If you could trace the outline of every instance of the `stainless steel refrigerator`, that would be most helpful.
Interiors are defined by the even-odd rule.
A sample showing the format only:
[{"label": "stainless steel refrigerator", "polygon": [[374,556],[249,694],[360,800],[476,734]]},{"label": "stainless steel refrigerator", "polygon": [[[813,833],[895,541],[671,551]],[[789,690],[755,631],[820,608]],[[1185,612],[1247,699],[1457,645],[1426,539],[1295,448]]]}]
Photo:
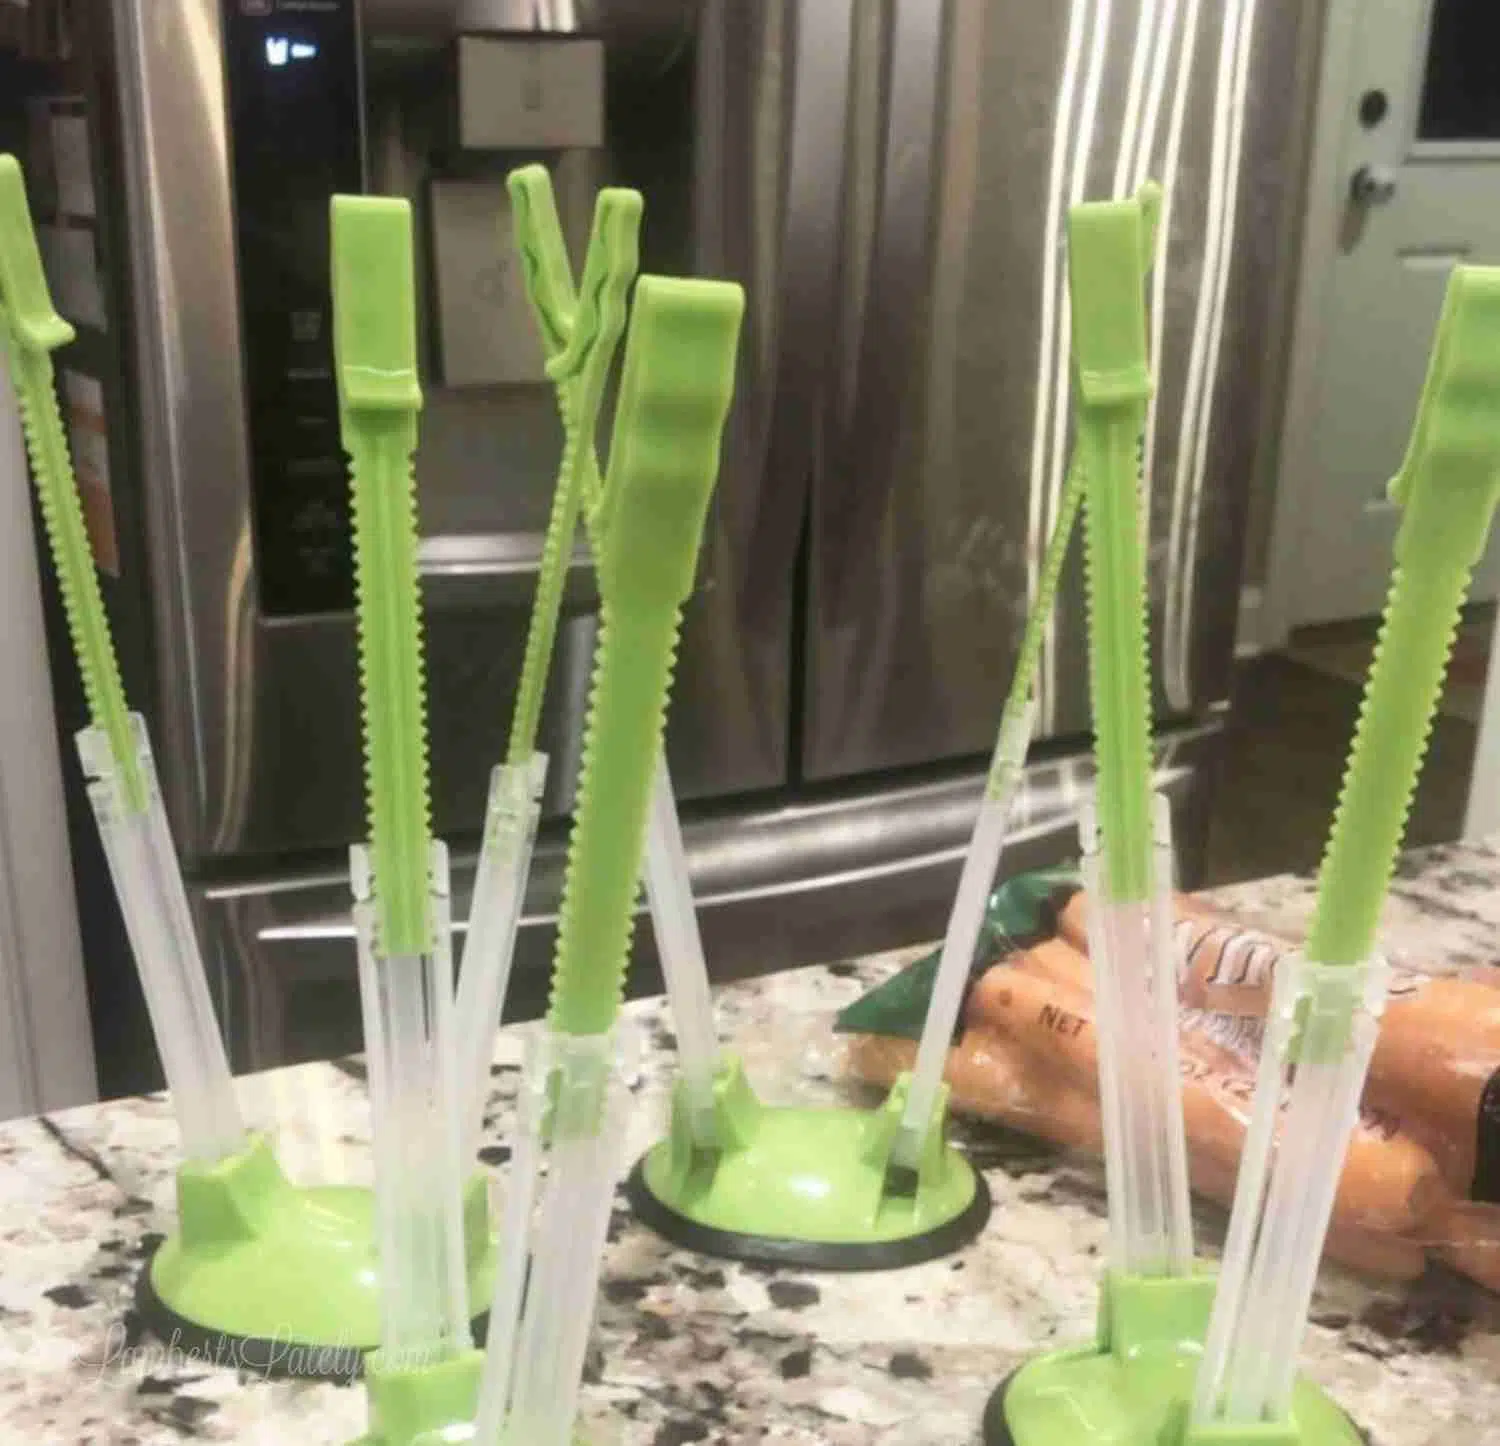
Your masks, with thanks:
[{"label": "stainless steel refrigerator", "polygon": [[[437,827],[459,853],[457,918],[490,768],[501,753],[560,436],[513,263],[500,244],[506,167],[539,157],[553,167],[570,242],[581,243],[597,183],[631,183],[646,193],[645,267],[737,277],[750,291],[738,391],[708,543],[687,625],[668,737],[706,940],[716,978],[840,957],[938,934],[971,822],[1066,449],[1066,405],[1038,421],[1044,285],[1059,196],[1110,194],[1121,138],[1162,73],[1151,170],[1178,130],[1150,528],[1163,783],[1175,800],[1182,872],[1198,866],[1232,661],[1243,524],[1270,349],[1272,289],[1301,146],[1286,85],[1299,7],[1266,0],[1235,62],[1249,67],[1209,421],[1188,435],[1179,426],[1208,262],[1221,88],[1225,4],[1205,3],[1186,53],[1183,7],[1082,0],[646,0],[573,6],[372,0],[96,0],[69,65],[27,78],[33,172],[58,171],[45,116],[60,107],[86,124],[97,214],[79,219],[61,185],[40,206],[50,229],[92,229],[98,298],[66,367],[98,381],[116,535],[108,592],[158,759],[235,1062],[257,1067],[359,1041],[344,851],[362,832],[346,504],[329,375],[326,196],[360,188],[409,195],[419,214],[427,404],[419,459]],[[1076,557],[1064,583],[1013,864],[1068,856],[1089,749],[1083,594]],[[540,1008],[593,635],[591,570],[579,552],[543,730],[553,766],[512,1003],[520,1013]],[[1136,58],[1142,21],[1176,9],[1165,62]],[[123,999],[124,956],[96,941],[90,964]],[[95,937],[113,928],[96,871],[88,912]],[[653,984],[650,928],[640,929],[636,986]]]}]

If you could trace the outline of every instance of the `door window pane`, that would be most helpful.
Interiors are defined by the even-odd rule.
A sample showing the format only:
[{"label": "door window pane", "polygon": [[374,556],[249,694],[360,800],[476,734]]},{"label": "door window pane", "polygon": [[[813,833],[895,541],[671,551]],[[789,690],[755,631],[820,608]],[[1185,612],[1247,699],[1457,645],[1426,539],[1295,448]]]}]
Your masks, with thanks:
[{"label": "door window pane", "polygon": [[1495,0],[1434,0],[1433,14],[1418,136],[1424,140],[1500,140],[1500,4]]}]

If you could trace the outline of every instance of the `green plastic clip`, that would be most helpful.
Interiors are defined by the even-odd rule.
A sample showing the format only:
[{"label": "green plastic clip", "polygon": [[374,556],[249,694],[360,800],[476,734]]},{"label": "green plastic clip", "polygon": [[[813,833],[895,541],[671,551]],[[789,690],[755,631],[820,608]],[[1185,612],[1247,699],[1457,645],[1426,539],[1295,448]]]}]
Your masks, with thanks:
[{"label": "green plastic clip", "polygon": [[388,955],[423,954],[432,946],[427,892],[430,822],[413,457],[422,398],[416,363],[415,295],[410,207],[404,200],[337,195],[331,202],[334,338],[342,436],[350,467],[370,842],[379,943]]},{"label": "green plastic clip", "polygon": [[74,340],[75,330],[56,312],[46,283],[20,165],[11,155],[0,155],[0,336],[9,361],[39,503],[91,719],[108,740],[126,810],[137,814],[146,810],[149,794],[139,759],[59,407],[51,353]]},{"label": "green plastic clip", "polygon": [[574,823],[560,911],[550,1013],[553,1028],[575,1035],[606,1033],[613,1025],[621,1002],[654,769],[660,749],[683,604],[691,590],[706,512],[718,469],[719,446],[733,388],[744,293],[731,283],[644,276],[636,288],[605,490],[615,493],[614,519],[597,560],[601,597],[601,620]]},{"label": "green plastic clip", "polygon": [[555,382],[564,433],[563,455],[543,547],[507,751],[508,762],[518,766],[534,753],[568,564],[580,514],[592,518],[602,499],[593,441],[605,384],[627,317],[627,295],[637,273],[642,199],[634,190],[605,189],[597,197],[582,286],[576,294],[555,206],[549,173],[543,165],[529,165],[511,173],[507,183],[511,195],[515,241],[544,350],[548,375]]},{"label": "green plastic clip", "polygon": [[548,169],[539,163],[511,170],[506,181],[511,203],[514,244],[520,261],[525,288],[540,330],[544,355],[548,363],[567,349],[572,330],[576,293]]},{"label": "green plastic clip", "polygon": [[1140,459],[1151,389],[1144,279],[1153,261],[1160,189],[1148,184],[1134,200],[1081,205],[1069,214],[1069,246],[1074,355],[1079,398],[1075,465],[1082,470],[1088,503],[1086,520],[1090,669],[1098,771],[1096,799],[1105,866],[1104,884],[1116,902],[1142,901],[1150,896],[1153,840],[1149,669],[1144,549],[1139,496]]},{"label": "green plastic clip", "polygon": [[1370,957],[1473,567],[1483,552],[1500,490],[1500,268],[1458,266],[1450,280],[1409,452],[1388,492],[1404,513],[1395,543],[1395,567],[1339,801],[1321,868],[1316,909],[1305,952],[1315,964],[1356,964]]}]

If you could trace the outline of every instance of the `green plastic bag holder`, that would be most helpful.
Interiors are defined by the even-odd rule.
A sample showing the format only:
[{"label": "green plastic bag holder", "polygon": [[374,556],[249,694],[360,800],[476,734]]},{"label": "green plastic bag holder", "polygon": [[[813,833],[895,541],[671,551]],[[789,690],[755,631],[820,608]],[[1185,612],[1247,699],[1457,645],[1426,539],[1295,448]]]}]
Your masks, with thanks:
[{"label": "green plastic bag holder", "polygon": [[[900,1112],[887,1103],[881,1110],[772,1108],[755,1097],[738,1062],[721,1053],[713,1075],[712,1146],[706,1145],[701,1106],[690,1108],[682,1078],[675,1085],[669,1134],[635,1167],[626,1194],[643,1221],[675,1243],[710,1254],[828,1269],[878,1268],[910,1263],[952,1250],[977,1234],[989,1215],[989,1195],[982,1179],[943,1139],[944,1102],[939,1102],[920,1170],[897,1170],[890,1164],[890,1143]],[[540,164],[514,170],[508,180],[516,226],[516,247],[568,438],[549,531],[569,537],[580,509],[600,568],[601,591],[609,598],[606,574],[614,557],[643,555],[646,545],[621,547],[617,501],[608,487],[601,491],[589,441],[593,425],[577,426],[597,408],[600,384],[574,377],[599,323],[607,256],[633,258],[634,238],[589,247],[596,274],[576,287],[557,218],[550,177]],[[592,986],[579,998],[564,980],[563,1001],[583,1009],[582,1027],[599,1030],[610,993]],[[676,915],[691,924],[693,911],[684,863],[680,861],[670,882],[653,877],[652,888],[669,887]],[[627,209],[625,193],[603,192],[595,232],[607,243],[610,206],[638,223],[639,197]],[[702,341],[684,334],[678,351],[685,378],[704,376],[711,360],[695,361],[692,349]],[[677,450],[680,418],[665,415],[663,429],[649,444],[665,457]],[[709,1013],[699,942],[687,967],[703,988],[701,1008]],[[616,434],[614,452],[633,455],[640,443]],[[617,580],[611,605],[620,614],[628,601]],[[691,589],[691,565],[674,590],[684,598]],[[614,881],[634,896],[638,884],[633,877]],[[712,1035],[712,1021],[694,1016],[704,1035]],[[680,1036],[691,1021],[678,1019]]]},{"label": "green plastic bag holder", "polygon": [[[1149,270],[1155,247],[1160,192],[1148,184],[1134,201],[1075,206],[1069,217],[1069,259],[1079,404],[1076,450],[1087,478],[1091,688],[1096,736],[1098,829],[1106,846],[1090,888],[1099,911],[1149,900],[1163,885],[1152,852],[1145,564],[1136,473],[1151,387],[1144,302],[1138,278]],[[1156,1119],[1154,1143],[1170,1167],[1158,1171],[1154,1214],[1120,1178],[1151,1170],[1150,1152],[1139,1147],[1146,1130],[1125,1131],[1112,1158],[1108,1123],[1105,1138],[1113,1267],[1104,1275],[1095,1343],[1041,1356],[1023,1366],[991,1396],[982,1425],[987,1446],[1353,1446],[1364,1437],[1327,1395],[1303,1379],[1295,1382],[1286,1418],[1233,1426],[1192,1424],[1192,1406],[1217,1291],[1217,1275],[1193,1267],[1182,1128],[1174,1077],[1165,1075],[1163,1093],[1172,1097],[1168,1119]],[[1107,1074],[1101,1045],[1101,1103],[1106,1117],[1127,1088],[1142,1088],[1141,1078]],[[1095,946],[1101,1014],[1109,968],[1143,968],[1140,958],[1110,960]],[[1175,1064],[1174,1054],[1158,1055],[1162,1071]],[[1101,1033],[1122,1023],[1101,1019]],[[1161,1027],[1173,1029],[1175,1009]]]},{"label": "green plastic bag holder", "polygon": [[715,1083],[716,1147],[705,1149],[694,1140],[681,1082],[675,1088],[668,1134],[638,1163],[627,1184],[627,1196],[642,1220],[672,1242],[708,1254],[810,1269],[871,1270],[910,1265],[951,1252],[976,1237],[988,1219],[992,1202],[984,1178],[945,1138],[947,1089],[940,1090],[917,1170],[904,1169],[891,1162],[891,1148],[901,1121],[909,1078],[899,1079],[882,1105],[874,1110],[766,1106],[753,1092],[739,1059],[727,1055]]},{"label": "green plastic bag holder", "polygon": [[[348,1381],[362,1374],[365,1355],[379,1343],[379,1278],[372,1192],[357,1186],[295,1186],[286,1179],[265,1136],[253,1135],[245,1151],[208,1167],[185,1163],[176,1175],[180,1228],[161,1242],[143,1269],[137,1285],[137,1309],[157,1337],[185,1351],[262,1376]],[[464,1196],[465,1255],[471,1301],[487,1301],[493,1264],[485,1177],[471,1178]],[[483,1334],[484,1316],[476,1315],[476,1334]]]},{"label": "green plastic bag holder", "polygon": [[985,1446],[1219,1446],[1358,1446],[1366,1438],[1324,1392],[1305,1380],[1298,1383],[1290,1421],[1237,1428],[1193,1428],[1187,1417],[1218,1278],[1211,1272],[1186,1277],[1106,1277],[1102,1287],[1097,1340],[1091,1345],[1050,1353],[1029,1361],[991,1396],[982,1422]]},{"label": "green plastic bag holder", "polygon": [[[41,511],[92,723],[80,736],[80,750],[113,873],[109,828],[129,832],[130,888],[115,879],[137,961],[189,1159],[177,1172],[179,1228],[156,1247],[136,1283],[137,1307],[144,1323],[168,1344],[258,1374],[346,1379],[360,1373],[363,1353],[378,1343],[377,1288],[372,1196],[357,1187],[294,1187],[281,1172],[268,1139],[244,1131],[201,967],[144,726],[128,708],[86,531],[57,397],[52,353],[74,337],[49,296],[20,167],[13,157],[0,154],[0,359],[15,379]],[[483,1181],[475,1179],[465,1202],[466,1262],[475,1299],[487,1299],[491,1255]],[[129,923],[146,916],[154,927],[143,935]],[[178,1007],[163,1013],[162,998]]]}]

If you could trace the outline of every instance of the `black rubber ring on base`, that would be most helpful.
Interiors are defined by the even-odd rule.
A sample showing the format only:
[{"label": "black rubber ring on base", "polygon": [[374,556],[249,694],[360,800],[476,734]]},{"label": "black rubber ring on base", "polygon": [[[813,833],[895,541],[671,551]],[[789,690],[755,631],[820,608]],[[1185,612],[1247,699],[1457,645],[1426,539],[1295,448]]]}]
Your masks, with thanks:
[{"label": "black rubber ring on base", "polygon": [[[984,1446],[1018,1446],[1009,1428],[1005,1412],[1005,1399],[1009,1388],[1015,1378],[1015,1372],[1003,1380],[988,1399],[982,1419],[981,1438]],[[1339,1408],[1353,1430],[1367,1443],[1371,1440],[1370,1434]]]},{"label": "black rubber ring on base", "polygon": [[983,1414],[981,1434],[983,1446],[1015,1446],[1014,1439],[1009,1430],[1005,1414],[1005,1397],[1015,1376],[1014,1372],[1002,1381],[989,1397]]},{"label": "black rubber ring on base", "polygon": [[[229,1367],[266,1380],[307,1380],[349,1385],[363,1376],[365,1352],[356,1347],[309,1344],[237,1335],[197,1323],[173,1311],[156,1292],[150,1274],[156,1250],[152,1251],[137,1279],[134,1307],[140,1322],[169,1350],[198,1362]],[[487,1334],[488,1310],[471,1320],[475,1344],[482,1347]]]},{"label": "black rubber ring on base", "polygon": [[709,1226],[686,1217],[655,1196],[644,1179],[645,1156],[634,1167],[625,1185],[626,1198],[640,1220],[670,1243],[703,1254],[740,1261],[830,1272],[874,1271],[909,1266],[946,1255],[966,1245],[982,1231],[992,1211],[990,1190],[982,1174],[974,1169],[975,1189],[972,1201],[958,1216],[926,1232],[898,1240],[877,1242],[814,1242],[737,1232]]}]

